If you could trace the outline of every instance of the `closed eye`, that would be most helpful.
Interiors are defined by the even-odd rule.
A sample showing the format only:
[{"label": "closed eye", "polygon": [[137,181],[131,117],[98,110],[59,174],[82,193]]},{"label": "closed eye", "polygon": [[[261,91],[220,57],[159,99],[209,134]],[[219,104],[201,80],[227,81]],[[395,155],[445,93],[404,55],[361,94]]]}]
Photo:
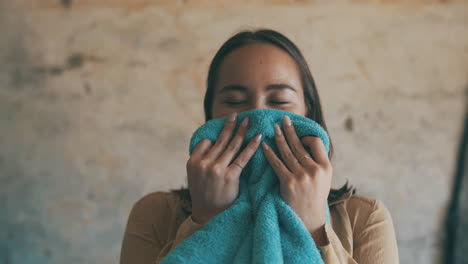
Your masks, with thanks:
[{"label": "closed eye", "polygon": [[275,104],[287,104],[290,102],[284,101],[276,101],[271,103]]}]

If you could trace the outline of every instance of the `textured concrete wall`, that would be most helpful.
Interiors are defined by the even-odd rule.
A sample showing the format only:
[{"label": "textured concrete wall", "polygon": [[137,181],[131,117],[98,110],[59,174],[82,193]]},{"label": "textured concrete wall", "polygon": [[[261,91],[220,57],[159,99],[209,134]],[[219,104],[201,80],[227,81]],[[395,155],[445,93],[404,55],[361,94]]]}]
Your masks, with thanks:
[{"label": "textured concrete wall", "polygon": [[203,121],[202,98],[208,63],[221,43],[241,28],[262,26],[274,28],[288,35],[305,53],[318,84],[331,134],[336,146],[334,186],[340,185],[348,178],[358,189],[359,193],[380,199],[387,205],[394,218],[402,263],[437,263],[443,235],[441,228],[454,172],[456,151],[462,124],[465,89],[468,85],[468,3],[463,1],[439,3],[435,1],[331,1],[276,2],[269,6],[266,1],[257,1],[254,6],[245,7],[246,0],[233,7],[227,0],[214,5],[207,1],[93,1],[50,1],[3,0],[0,4],[0,191],[0,263],[117,263],[123,230],[131,205],[145,193],[184,185],[188,143],[191,134]]}]

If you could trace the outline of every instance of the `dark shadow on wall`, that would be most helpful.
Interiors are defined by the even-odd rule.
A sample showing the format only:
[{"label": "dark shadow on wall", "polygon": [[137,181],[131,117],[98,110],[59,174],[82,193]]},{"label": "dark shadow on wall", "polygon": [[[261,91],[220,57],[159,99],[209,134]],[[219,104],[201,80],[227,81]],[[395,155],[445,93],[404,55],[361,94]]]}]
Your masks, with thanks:
[{"label": "dark shadow on wall", "polygon": [[452,195],[445,223],[445,241],[441,263],[448,264],[458,264],[467,263],[468,255],[468,85],[465,92],[465,115],[464,126],[458,156],[458,160],[456,166],[456,173],[452,189]]}]

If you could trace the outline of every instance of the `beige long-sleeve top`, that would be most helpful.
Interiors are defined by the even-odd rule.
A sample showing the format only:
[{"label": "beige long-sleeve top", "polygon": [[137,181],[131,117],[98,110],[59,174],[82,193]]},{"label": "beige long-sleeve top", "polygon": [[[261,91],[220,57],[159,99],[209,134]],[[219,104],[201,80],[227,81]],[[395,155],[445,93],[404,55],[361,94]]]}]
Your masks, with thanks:
[{"label": "beige long-sleeve top", "polygon": [[[330,264],[349,264],[353,263],[366,264],[388,264],[399,263],[398,253],[393,224],[390,214],[381,201],[347,193],[337,200],[329,204],[331,217],[331,227],[327,224],[325,228],[328,239],[328,244],[319,248],[325,263]],[[180,243],[202,227],[191,219],[191,204],[172,192],[156,192],[145,196],[135,203],[129,216],[123,240],[120,262],[122,264],[150,264],[158,263]]]}]

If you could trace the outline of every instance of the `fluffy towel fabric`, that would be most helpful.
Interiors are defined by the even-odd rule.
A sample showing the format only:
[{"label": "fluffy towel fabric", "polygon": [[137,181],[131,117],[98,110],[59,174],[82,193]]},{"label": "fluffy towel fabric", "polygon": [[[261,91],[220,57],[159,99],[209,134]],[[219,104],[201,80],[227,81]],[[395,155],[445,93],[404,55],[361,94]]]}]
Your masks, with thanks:
[{"label": "fluffy towel fabric", "polygon": [[[163,259],[162,264],[181,263],[310,263],[323,263],[318,249],[303,223],[291,208],[280,196],[279,183],[278,177],[266,159],[260,146],[242,172],[240,177],[239,196],[229,208],[213,218],[203,227],[176,247],[170,254]],[[274,124],[278,123],[282,127],[282,117],[287,114],[292,120],[299,138],[306,136],[316,136],[321,138],[328,153],[329,150],[329,139],[323,128],[317,123],[307,118],[288,112],[269,109],[258,109],[250,111],[239,113],[238,126],[244,117],[249,117],[249,128],[241,150],[255,136],[260,133],[264,134],[262,140],[269,144],[278,156],[280,157],[274,138]],[[215,142],[223,127],[226,118],[210,120],[199,128],[192,136],[190,144],[190,154],[202,139],[207,138]],[[326,208],[327,223],[330,219],[328,207]]]}]

